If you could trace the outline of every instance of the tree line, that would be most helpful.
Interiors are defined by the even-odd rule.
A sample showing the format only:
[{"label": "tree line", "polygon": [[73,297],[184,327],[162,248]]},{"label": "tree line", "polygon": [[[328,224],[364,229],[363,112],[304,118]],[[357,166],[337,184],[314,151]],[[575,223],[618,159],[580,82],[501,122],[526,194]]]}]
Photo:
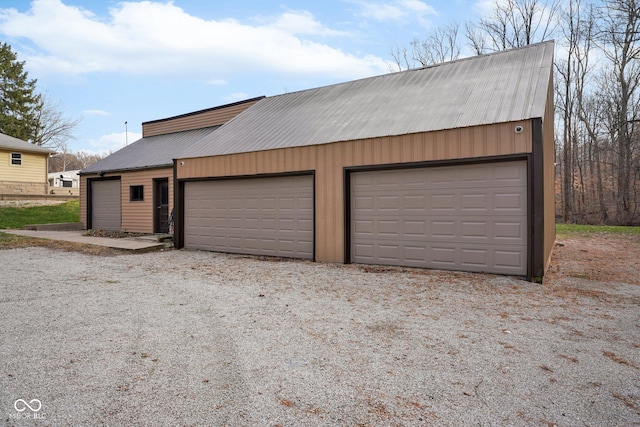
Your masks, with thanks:
[{"label": "tree line", "polygon": [[523,46],[552,39],[556,40],[556,57],[554,67],[556,158],[556,214],[560,221],[571,223],[640,225],[640,78],[640,0],[605,0],[598,2],[587,0],[497,0],[493,5],[490,13],[476,22],[456,23],[434,29],[422,39],[416,38],[404,47],[391,50],[394,70],[428,66],[460,58],[462,50],[479,55]]}]

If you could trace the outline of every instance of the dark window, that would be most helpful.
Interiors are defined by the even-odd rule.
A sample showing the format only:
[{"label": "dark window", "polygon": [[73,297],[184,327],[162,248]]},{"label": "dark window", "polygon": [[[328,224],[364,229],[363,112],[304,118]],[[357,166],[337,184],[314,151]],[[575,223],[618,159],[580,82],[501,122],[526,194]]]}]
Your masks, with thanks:
[{"label": "dark window", "polygon": [[62,180],[62,187],[68,188],[72,188],[73,184],[73,181],[67,180]]},{"label": "dark window", "polygon": [[130,186],[130,201],[143,201],[144,199],[144,186],[140,185],[136,185],[138,186]]},{"label": "dark window", "polygon": [[21,166],[22,164],[22,154],[20,153],[11,153],[11,165]]}]

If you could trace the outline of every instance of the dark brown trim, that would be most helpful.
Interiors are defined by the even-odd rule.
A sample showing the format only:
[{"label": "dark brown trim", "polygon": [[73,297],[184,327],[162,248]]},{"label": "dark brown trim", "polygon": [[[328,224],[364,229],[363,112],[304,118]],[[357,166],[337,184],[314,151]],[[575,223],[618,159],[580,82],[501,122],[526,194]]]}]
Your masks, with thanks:
[{"label": "dark brown trim", "polygon": [[315,170],[307,170],[303,171],[294,171],[290,172],[270,173],[254,174],[240,175],[219,176],[211,177],[204,177],[188,178],[178,179],[182,182],[209,181],[225,180],[248,179],[257,179],[264,178],[294,176],[315,175]]},{"label": "dark brown trim", "polygon": [[173,188],[174,202],[173,206],[174,234],[173,241],[174,239],[174,247],[181,250],[184,246],[184,181],[178,180],[177,175],[178,160],[174,159],[173,172]]},{"label": "dark brown trim", "polygon": [[316,174],[315,170],[296,171],[280,173],[270,173],[246,175],[241,175],[199,178],[177,179],[178,158],[174,162],[174,247],[180,249],[184,247],[184,187],[186,183],[191,182],[216,181],[222,181],[246,179],[263,179],[296,176],[312,176],[313,218],[313,243],[312,260],[316,261],[316,245],[317,241],[316,236],[317,229],[316,214]]},{"label": "dark brown trim", "polygon": [[[351,173],[384,170],[394,170],[424,168],[492,163],[515,161],[526,161],[528,170],[531,170],[530,164],[531,155],[527,154],[512,154],[514,155],[491,156],[472,158],[440,160],[403,163],[398,163],[379,165],[371,165],[352,167],[345,167],[343,170],[345,218],[344,231],[345,229],[344,242],[344,264],[351,264]],[[528,257],[531,252],[531,233],[528,232],[527,244],[529,253],[527,258],[528,262],[527,271],[531,269],[531,262]],[[529,175],[528,180],[528,193],[527,198],[531,201],[531,178]],[[531,209],[529,208],[527,223],[531,224]]]},{"label": "dark brown trim", "polygon": [[313,246],[312,261],[316,262],[316,245],[317,241],[316,236],[317,231],[316,224],[316,211],[317,213],[316,204],[316,174],[315,170],[311,171],[312,179],[312,195],[313,201],[312,199],[313,211],[312,215],[313,227]]},{"label": "dark brown trim", "polygon": [[426,161],[412,162],[394,163],[375,165],[370,165],[350,167],[344,167],[345,171],[350,172],[360,172],[382,170],[413,169],[417,168],[430,167],[465,165],[488,163],[504,162],[520,160],[525,160],[528,158],[527,154],[511,154],[513,155],[490,156],[481,157]]},{"label": "dark brown trim", "polygon": [[544,181],[543,123],[541,118],[536,118],[531,120],[532,126],[532,152],[530,164],[531,168],[530,177],[530,213],[531,217],[529,221],[531,228],[530,238],[531,242],[528,280],[531,281],[541,283],[544,273],[544,192],[545,194]]},{"label": "dark brown trim", "polygon": [[343,191],[344,199],[344,225],[345,235],[343,240],[344,242],[344,264],[351,264],[351,173],[354,169],[344,168],[343,171],[343,181],[344,187]]},{"label": "dark brown trim", "polygon": [[[121,176],[111,176],[109,177],[87,178],[86,187],[87,185],[86,194],[86,229],[92,229],[92,197],[93,188],[92,186],[93,182],[105,181],[116,180],[121,180]],[[121,206],[121,210],[120,214],[122,219],[122,203]]]}]

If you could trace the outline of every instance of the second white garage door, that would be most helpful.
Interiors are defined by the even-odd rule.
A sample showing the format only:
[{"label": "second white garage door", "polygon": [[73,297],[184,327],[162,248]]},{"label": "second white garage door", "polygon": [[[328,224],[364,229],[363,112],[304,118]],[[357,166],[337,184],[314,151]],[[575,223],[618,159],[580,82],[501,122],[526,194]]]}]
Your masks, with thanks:
[{"label": "second white garage door", "polygon": [[525,161],[409,169],[356,172],[351,174],[351,261],[359,263],[395,265],[505,274],[527,275],[527,170]]},{"label": "second white garage door", "polygon": [[314,253],[314,226],[313,175],[187,182],[184,191],[184,244],[185,248],[234,253],[313,259]]}]

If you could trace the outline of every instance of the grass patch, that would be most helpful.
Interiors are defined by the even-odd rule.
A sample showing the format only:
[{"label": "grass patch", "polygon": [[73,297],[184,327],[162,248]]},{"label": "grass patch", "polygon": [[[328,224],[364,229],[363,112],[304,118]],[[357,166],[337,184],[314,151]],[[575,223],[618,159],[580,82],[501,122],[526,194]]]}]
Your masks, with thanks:
[{"label": "grass patch", "polygon": [[628,226],[614,226],[592,225],[568,224],[556,224],[556,232],[558,236],[569,236],[573,234],[583,234],[603,233],[619,235],[640,235],[640,227]]},{"label": "grass patch", "polygon": [[64,203],[56,205],[37,206],[27,207],[0,207],[0,229],[19,229],[28,224],[62,223],[71,222],[79,222],[79,212],[80,208],[78,199]]}]

